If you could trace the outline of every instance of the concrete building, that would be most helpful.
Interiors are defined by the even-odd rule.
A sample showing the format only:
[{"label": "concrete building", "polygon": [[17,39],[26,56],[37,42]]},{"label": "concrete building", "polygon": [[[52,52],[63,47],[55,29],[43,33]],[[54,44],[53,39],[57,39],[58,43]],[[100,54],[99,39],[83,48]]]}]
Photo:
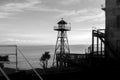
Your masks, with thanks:
[{"label": "concrete building", "polygon": [[105,38],[106,45],[106,49],[105,47],[106,53],[107,56],[112,58],[113,59],[120,59],[120,0],[106,0],[106,5],[104,9],[106,13],[106,27],[105,36],[106,40]]}]

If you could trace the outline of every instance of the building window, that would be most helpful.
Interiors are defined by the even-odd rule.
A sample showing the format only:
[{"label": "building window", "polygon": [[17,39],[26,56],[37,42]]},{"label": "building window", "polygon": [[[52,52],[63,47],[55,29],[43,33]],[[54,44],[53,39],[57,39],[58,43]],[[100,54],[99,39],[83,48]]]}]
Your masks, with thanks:
[{"label": "building window", "polygon": [[120,15],[118,16],[117,17],[117,22],[116,20],[117,24],[116,27],[119,28],[120,28]]}]

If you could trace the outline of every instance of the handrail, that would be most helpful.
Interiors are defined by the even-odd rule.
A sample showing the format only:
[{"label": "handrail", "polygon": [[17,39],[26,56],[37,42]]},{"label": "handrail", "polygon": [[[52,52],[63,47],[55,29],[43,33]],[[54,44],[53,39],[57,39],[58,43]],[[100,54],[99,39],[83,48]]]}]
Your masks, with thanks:
[{"label": "handrail", "polygon": [[7,80],[11,80],[10,79],[1,67],[0,66],[0,70],[1,72]]},{"label": "handrail", "polygon": [[40,80],[44,80],[43,79],[39,74],[34,68],[28,60],[24,55],[18,47],[18,50],[27,62],[32,69],[39,78]]}]

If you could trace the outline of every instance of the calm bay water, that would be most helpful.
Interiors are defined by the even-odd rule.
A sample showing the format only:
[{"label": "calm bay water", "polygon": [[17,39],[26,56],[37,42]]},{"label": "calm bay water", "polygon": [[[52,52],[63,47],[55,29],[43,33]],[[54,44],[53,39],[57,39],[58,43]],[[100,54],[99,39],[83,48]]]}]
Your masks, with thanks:
[{"label": "calm bay water", "polygon": [[[42,46],[18,46],[18,47],[20,50],[26,57],[32,65],[34,68],[41,68],[39,58],[40,60],[41,55],[46,51],[49,51],[51,55],[51,57],[49,61],[49,66],[53,65],[52,64],[54,52],[55,46],[53,45],[46,45]],[[89,46],[87,45],[70,45],[70,47],[71,53],[84,54],[85,53],[85,49]],[[30,67],[23,57],[22,56],[18,50],[18,65],[19,69],[30,69]],[[7,67],[15,68],[15,63],[11,64],[5,64],[6,68]],[[15,62],[15,56],[10,56],[10,61]],[[13,50],[12,48],[11,52]]]}]

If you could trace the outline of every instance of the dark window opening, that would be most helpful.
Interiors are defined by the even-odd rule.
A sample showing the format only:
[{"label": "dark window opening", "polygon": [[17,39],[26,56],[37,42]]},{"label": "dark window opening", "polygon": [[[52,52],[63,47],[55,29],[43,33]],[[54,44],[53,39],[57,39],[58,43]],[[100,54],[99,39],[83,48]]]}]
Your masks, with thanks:
[{"label": "dark window opening", "polygon": [[120,52],[120,40],[117,40],[117,47],[116,45],[117,49],[116,47],[117,50],[116,50],[119,54]]},{"label": "dark window opening", "polygon": [[120,0],[117,0],[117,4],[120,5]]},{"label": "dark window opening", "polygon": [[118,16],[117,17],[117,22],[116,20],[117,24],[116,27],[119,28],[120,28],[120,15]]}]

